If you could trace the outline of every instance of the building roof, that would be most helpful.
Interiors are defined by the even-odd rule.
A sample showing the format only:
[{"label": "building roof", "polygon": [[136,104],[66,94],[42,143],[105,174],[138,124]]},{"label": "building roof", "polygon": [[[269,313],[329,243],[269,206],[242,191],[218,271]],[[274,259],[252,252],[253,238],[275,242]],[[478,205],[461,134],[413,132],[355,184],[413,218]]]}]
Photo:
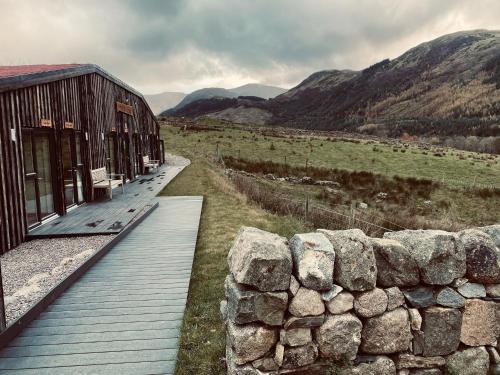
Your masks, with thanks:
[{"label": "building roof", "polygon": [[82,64],[58,64],[48,65],[44,64],[42,65],[30,65],[8,66],[0,66],[0,79],[4,78],[29,75],[37,73],[50,72],[62,70],[79,66]]},{"label": "building roof", "polygon": [[153,113],[149,105],[142,94],[127,84],[104,70],[98,66],[93,64],[54,64],[52,65],[31,65],[9,66],[0,66],[0,93],[17,89],[69,78],[89,74],[95,73],[100,75],[129,91],[133,93],[142,99],[148,109]]}]

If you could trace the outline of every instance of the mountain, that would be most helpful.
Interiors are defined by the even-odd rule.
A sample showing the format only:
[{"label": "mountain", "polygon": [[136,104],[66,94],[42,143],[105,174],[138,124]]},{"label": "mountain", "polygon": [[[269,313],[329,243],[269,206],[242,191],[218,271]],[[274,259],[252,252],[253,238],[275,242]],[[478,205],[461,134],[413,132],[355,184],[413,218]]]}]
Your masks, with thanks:
[{"label": "mountain", "polygon": [[[236,98],[240,96],[250,97],[250,96],[263,98],[266,99],[274,97],[285,92],[286,90],[278,87],[262,85],[260,84],[249,84],[231,89],[217,88],[205,88],[197,90],[187,95],[179,103],[169,110],[161,114],[165,114],[186,115],[181,109],[189,104],[199,100],[217,98]],[[192,110],[188,109],[188,113]]]},{"label": "mountain", "polygon": [[[386,59],[361,71],[341,70],[331,70],[314,73],[292,89],[266,102],[249,104],[236,102],[231,108],[256,108],[269,114],[266,123],[305,128],[355,130],[367,124],[381,124],[400,133],[407,130],[427,132],[454,129],[486,127],[486,132],[500,120],[500,31],[476,30],[450,34],[416,46],[393,60]],[[215,115],[214,111],[195,115]]]},{"label": "mountain", "polygon": [[163,111],[176,105],[187,95],[179,92],[165,92],[157,94],[149,95],[144,95],[144,97],[154,113],[157,114],[161,113]]},{"label": "mountain", "polygon": [[229,90],[235,93],[239,96],[251,96],[260,97],[266,99],[273,98],[287,91],[288,90],[278,87],[258,84],[252,83],[254,84],[248,84],[234,88]]}]

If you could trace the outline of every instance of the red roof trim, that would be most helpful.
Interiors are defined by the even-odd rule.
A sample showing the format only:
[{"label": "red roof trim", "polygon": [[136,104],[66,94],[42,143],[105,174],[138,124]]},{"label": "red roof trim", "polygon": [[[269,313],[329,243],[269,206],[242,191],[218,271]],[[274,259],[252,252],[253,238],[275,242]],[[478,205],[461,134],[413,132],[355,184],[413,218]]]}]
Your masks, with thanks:
[{"label": "red roof trim", "polygon": [[0,78],[14,77],[39,73],[62,70],[75,67],[81,66],[83,64],[55,64],[53,65],[31,65],[9,66],[0,66]]}]

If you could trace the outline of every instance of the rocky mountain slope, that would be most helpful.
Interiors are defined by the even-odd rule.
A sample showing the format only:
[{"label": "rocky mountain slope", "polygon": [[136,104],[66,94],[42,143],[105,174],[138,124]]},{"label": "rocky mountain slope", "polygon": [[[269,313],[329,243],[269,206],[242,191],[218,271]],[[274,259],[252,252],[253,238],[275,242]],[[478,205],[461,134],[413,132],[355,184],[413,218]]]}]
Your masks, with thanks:
[{"label": "rocky mountain slope", "polygon": [[176,105],[187,95],[180,92],[165,92],[157,94],[149,95],[144,95],[144,97],[151,108],[155,114],[159,114],[163,111]]},{"label": "rocky mountain slope", "polygon": [[[475,30],[450,34],[419,45],[393,60],[386,59],[361,71],[333,70],[314,73],[297,86],[271,100],[250,104],[269,114],[267,123],[306,128],[333,129],[356,129],[367,124],[388,124],[400,130],[427,127],[433,129],[469,126],[493,126],[500,118],[500,31]],[[207,106],[210,112],[198,112],[196,116],[219,112],[220,108],[214,111]],[[245,107],[249,105],[236,101],[231,108]]]}]

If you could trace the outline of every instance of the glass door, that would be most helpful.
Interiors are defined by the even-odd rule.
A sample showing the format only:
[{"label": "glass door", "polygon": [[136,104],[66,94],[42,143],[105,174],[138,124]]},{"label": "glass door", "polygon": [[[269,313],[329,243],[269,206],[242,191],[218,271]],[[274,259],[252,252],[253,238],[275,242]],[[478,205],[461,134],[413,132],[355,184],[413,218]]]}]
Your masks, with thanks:
[{"label": "glass door", "polygon": [[128,134],[124,134],[123,137],[123,163],[124,169],[123,173],[125,174],[125,177],[132,181],[133,178],[131,168],[130,147],[130,142]]},{"label": "glass door", "polygon": [[141,141],[139,135],[140,134],[134,134],[133,137],[134,157],[135,165],[134,163],[136,177],[141,174],[142,174],[142,158],[141,145]]},{"label": "glass door", "polygon": [[28,226],[33,226],[55,213],[53,192],[52,175],[51,141],[50,134],[45,131],[31,130],[33,131],[23,131],[23,146],[25,173],[25,185],[26,215]]},{"label": "glass door", "polygon": [[116,134],[112,133],[111,133],[107,135],[107,145],[106,149],[107,161],[107,169],[108,173],[113,174],[117,173],[116,170]]},{"label": "glass door", "polygon": [[80,204],[84,201],[83,190],[83,166],[81,150],[81,133],[70,130],[66,130],[62,133],[61,144],[61,151],[62,157],[65,206],[68,208],[76,204]]}]

